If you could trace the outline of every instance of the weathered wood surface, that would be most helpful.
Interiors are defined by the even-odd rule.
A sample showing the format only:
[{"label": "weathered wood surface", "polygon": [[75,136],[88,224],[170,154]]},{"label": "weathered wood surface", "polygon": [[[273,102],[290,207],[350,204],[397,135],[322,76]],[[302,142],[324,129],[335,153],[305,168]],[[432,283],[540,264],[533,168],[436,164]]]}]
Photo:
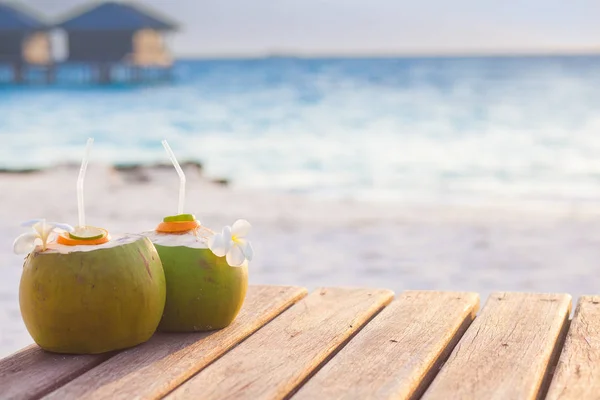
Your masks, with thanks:
[{"label": "weathered wood surface", "polygon": [[284,398],[292,392],[326,360],[331,356],[374,315],[392,300],[393,292],[385,290],[348,289],[331,288],[317,290],[299,302],[276,319],[178,388],[166,398],[173,399],[275,399]]},{"label": "weathered wood surface", "polygon": [[293,400],[332,399],[404,399],[413,397],[421,393],[437,372],[440,364],[447,356],[474,318],[479,306],[479,295],[472,293],[432,292],[416,291],[402,293],[392,304],[387,307],[366,326],[329,362],[299,390]]},{"label": "weathered wood surface", "polygon": [[243,310],[232,325],[220,331],[190,334],[157,334],[147,343],[124,351],[101,355],[71,356],[44,352],[36,346],[31,346],[0,361],[0,399],[153,399],[165,396],[172,399],[334,399],[398,399],[480,399],[503,400],[507,399],[600,400],[600,296],[582,296],[569,328],[570,295],[555,294],[493,293],[482,311],[469,326],[478,307],[477,294],[420,291],[404,292],[390,305],[393,294],[387,290],[351,289],[321,289],[304,298],[307,290],[295,287],[251,286]]},{"label": "weathered wood surface", "polygon": [[259,286],[251,286],[242,310],[231,326],[221,330],[207,333],[157,334],[149,342],[122,352],[90,371],[80,376],[49,395],[49,399],[141,399],[159,398],[172,390],[188,378],[200,370],[306,295],[306,289],[297,287]]},{"label": "weathered wood surface", "polygon": [[423,397],[424,400],[471,399],[517,399],[521,400],[536,399],[543,393],[550,362],[553,357],[558,354],[561,338],[566,331],[572,296],[557,294],[493,293],[482,311],[469,328]]},{"label": "weathered wood surface", "polygon": [[45,352],[36,345],[32,345],[0,361],[0,399],[25,399],[38,398],[59,387],[108,359],[112,354],[71,356]]},{"label": "weathered wood surface", "polygon": [[600,400],[600,296],[584,296],[580,298],[572,321],[566,339],[547,397],[548,400]]}]

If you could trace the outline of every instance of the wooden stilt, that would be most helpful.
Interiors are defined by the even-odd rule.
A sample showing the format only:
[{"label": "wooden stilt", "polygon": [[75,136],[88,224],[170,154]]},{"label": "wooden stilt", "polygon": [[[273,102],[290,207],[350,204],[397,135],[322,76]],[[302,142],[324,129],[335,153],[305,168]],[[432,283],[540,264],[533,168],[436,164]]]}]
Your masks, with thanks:
[{"label": "wooden stilt", "polygon": [[48,84],[51,84],[55,82],[56,78],[56,72],[55,65],[51,64],[52,65],[48,65],[45,72],[46,72],[46,76],[45,76],[47,85]]},{"label": "wooden stilt", "polygon": [[142,79],[142,71],[140,67],[136,65],[132,67],[133,77],[133,82],[138,83],[140,83]]},{"label": "wooden stilt", "polygon": [[173,68],[174,67],[170,66],[166,68],[165,69],[164,74],[165,80],[170,81],[171,81],[174,79]]},{"label": "wooden stilt", "polygon": [[21,62],[15,62],[13,65],[13,79],[15,83],[20,84],[24,82],[24,64]]},{"label": "wooden stilt", "polygon": [[102,84],[110,84],[111,82],[111,69],[110,64],[106,63],[101,63],[99,66],[99,83]]}]

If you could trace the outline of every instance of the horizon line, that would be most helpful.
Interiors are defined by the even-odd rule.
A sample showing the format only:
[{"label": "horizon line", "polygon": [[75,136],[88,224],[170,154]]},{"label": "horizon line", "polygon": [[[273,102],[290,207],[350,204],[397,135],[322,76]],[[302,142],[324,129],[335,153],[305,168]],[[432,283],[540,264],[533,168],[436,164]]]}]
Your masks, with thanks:
[{"label": "horizon line", "polygon": [[520,57],[535,56],[539,57],[548,56],[591,56],[600,55],[600,46],[592,48],[570,49],[551,49],[507,50],[492,50],[452,51],[394,52],[370,52],[366,51],[348,52],[330,51],[332,52],[287,51],[241,52],[219,53],[189,53],[173,54],[174,59],[253,59],[276,58],[388,58],[420,58],[483,57]]}]

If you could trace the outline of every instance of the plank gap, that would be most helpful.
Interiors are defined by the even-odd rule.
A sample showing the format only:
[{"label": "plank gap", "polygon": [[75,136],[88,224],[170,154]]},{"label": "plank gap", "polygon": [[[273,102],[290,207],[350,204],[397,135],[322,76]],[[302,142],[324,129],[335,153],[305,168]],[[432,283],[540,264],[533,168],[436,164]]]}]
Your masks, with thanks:
[{"label": "plank gap", "polygon": [[[263,325],[258,329],[230,348],[228,350],[211,361],[204,366],[203,369],[207,368],[216,362],[243,343],[247,340],[253,335],[257,333],[275,320],[284,313],[290,308],[294,306],[297,303],[291,303],[284,309],[282,309],[281,313],[276,316]],[[174,386],[167,392],[162,395],[161,398],[167,397],[180,386],[185,384],[187,382],[192,379],[202,371],[201,369],[194,374],[187,378],[179,384],[179,386]]]},{"label": "plank gap", "polygon": [[451,340],[435,362],[430,370],[426,374],[415,390],[414,394],[408,399],[412,400],[416,400],[421,398],[433,381],[439,372],[462,337],[474,320],[466,318],[463,322]]},{"label": "plank gap", "polygon": [[542,394],[542,386],[550,370],[549,365],[561,347],[561,336],[565,334],[566,324],[569,320],[571,305],[571,296],[566,294],[522,293],[501,293],[492,293],[480,314],[474,321],[454,349],[448,360],[423,395],[423,399],[434,400],[445,400],[450,397],[463,399],[500,398],[539,399]]},{"label": "plank gap", "polygon": [[373,315],[381,311],[393,299],[393,291],[377,289],[332,288],[321,288],[314,291],[258,333],[253,335],[242,344],[169,394],[168,399],[195,399],[199,396],[205,399],[271,398],[284,399],[309,376],[315,368],[321,366],[331,353],[336,353],[339,346],[370,320]]},{"label": "plank gap", "polygon": [[[479,297],[476,293],[427,291],[408,291],[400,294],[395,301],[380,311],[376,317],[370,322],[314,376],[301,387],[294,396],[293,400],[332,399],[355,399],[394,398],[409,399],[415,397],[415,393],[424,379],[428,379],[428,373],[431,369],[439,368],[439,364],[469,325],[465,320],[472,321],[479,306]],[[434,370],[431,377],[438,373]]]},{"label": "plank gap", "polygon": [[557,364],[545,399],[552,400],[568,400],[597,399],[600,392],[600,308],[600,296],[581,296],[579,300],[572,320]]},{"label": "plank gap", "polygon": [[364,323],[358,327],[357,331],[352,334],[336,349],[329,355],[320,363],[316,367],[313,371],[294,388],[290,391],[291,392],[282,399],[284,400],[288,400],[296,394],[316,373],[336,355],[363,329],[378,315],[383,311],[387,305],[387,303],[373,315]]},{"label": "plank gap", "polygon": [[93,355],[78,355],[53,353],[43,350],[37,344],[33,344],[0,360],[0,386],[2,390],[0,397],[4,396],[13,400],[22,399],[39,399],[58,389],[73,380],[107,361],[119,353],[119,351]]},{"label": "plank gap", "polygon": [[540,386],[539,393],[537,399],[541,400],[546,398],[557,366],[558,364],[561,353],[564,346],[568,330],[570,329],[571,321],[569,318],[570,313],[566,315],[562,330],[553,350],[547,370],[542,382]]},{"label": "plank gap", "polygon": [[266,285],[267,286],[250,286],[242,310],[232,324],[225,328],[209,332],[181,333],[157,333],[148,342],[120,353],[106,362],[71,381],[50,394],[45,398],[61,400],[68,398],[127,400],[134,398],[154,399],[161,398],[202,369],[216,358],[227,352],[240,341],[251,335],[258,329],[305,296],[308,292],[304,288],[289,286],[283,287]]},{"label": "plank gap", "polygon": [[96,367],[107,361],[119,352],[112,352],[108,357],[97,363],[90,364],[83,368],[69,375],[58,381],[54,384],[48,386],[45,390],[38,392],[40,393],[36,396],[32,398],[36,399],[40,399],[44,397],[63,386],[74,379],[82,375]]}]

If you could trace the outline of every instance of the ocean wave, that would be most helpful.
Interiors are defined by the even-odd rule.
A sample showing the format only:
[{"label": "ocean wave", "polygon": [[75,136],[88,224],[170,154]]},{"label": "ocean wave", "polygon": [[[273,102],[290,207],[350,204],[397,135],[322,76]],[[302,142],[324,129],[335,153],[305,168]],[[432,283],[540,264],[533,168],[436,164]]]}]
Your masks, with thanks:
[{"label": "ocean wave", "polygon": [[68,84],[46,87],[9,88],[0,92],[0,168],[42,167],[79,160],[86,136],[96,137],[92,161],[107,163],[150,163],[166,159],[159,140],[167,138],[179,158],[203,162],[209,174],[227,177],[237,186],[306,193],[317,196],[369,199],[449,201],[464,198],[548,199],[562,201],[600,201],[600,57],[516,57],[506,58],[356,59],[323,60],[291,59],[180,61],[176,68],[177,81],[172,85],[105,88]]}]

